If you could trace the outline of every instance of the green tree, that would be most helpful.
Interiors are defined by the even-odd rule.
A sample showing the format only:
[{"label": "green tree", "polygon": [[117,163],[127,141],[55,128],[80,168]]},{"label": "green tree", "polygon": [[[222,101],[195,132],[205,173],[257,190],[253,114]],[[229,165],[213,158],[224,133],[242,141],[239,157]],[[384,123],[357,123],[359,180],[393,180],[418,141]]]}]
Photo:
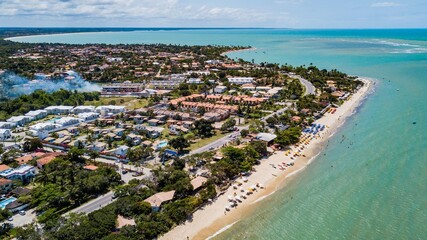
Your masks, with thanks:
[{"label": "green tree", "polygon": [[26,152],[32,152],[38,149],[43,148],[43,146],[42,141],[38,138],[31,138],[26,140],[23,145],[23,151]]},{"label": "green tree", "polygon": [[179,136],[175,138],[170,140],[169,143],[169,145],[175,149],[176,149],[180,152],[184,151],[182,150],[189,147],[190,147],[190,143],[182,136]]},{"label": "green tree", "polygon": [[204,119],[200,119],[200,120],[195,121],[194,126],[195,124],[195,129],[197,133],[198,136],[203,137],[209,137],[213,135],[213,129],[214,129],[211,123]]},{"label": "green tree", "polygon": [[233,118],[229,118],[221,127],[221,131],[225,132],[228,131],[232,131],[234,128],[236,124],[236,120]]}]

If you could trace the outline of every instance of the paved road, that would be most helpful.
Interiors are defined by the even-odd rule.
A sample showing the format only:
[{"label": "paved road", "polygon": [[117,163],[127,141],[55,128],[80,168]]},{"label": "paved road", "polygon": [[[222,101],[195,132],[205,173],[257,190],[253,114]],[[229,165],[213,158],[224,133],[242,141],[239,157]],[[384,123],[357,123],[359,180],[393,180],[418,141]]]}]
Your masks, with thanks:
[{"label": "paved road", "polygon": [[116,200],[114,199],[113,198],[113,191],[111,191],[109,192],[78,207],[70,211],[63,215],[67,215],[70,213],[85,213],[87,214],[99,209],[102,207],[104,207],[114,201]]},{"label": "paved road", "polygon": [[288,75],[290,77],[298,79],[305,87],[305,91],[304,95],[315,95],[316,93],[316,89],[312,83],[298,75],[292,74],[285,74]]}]

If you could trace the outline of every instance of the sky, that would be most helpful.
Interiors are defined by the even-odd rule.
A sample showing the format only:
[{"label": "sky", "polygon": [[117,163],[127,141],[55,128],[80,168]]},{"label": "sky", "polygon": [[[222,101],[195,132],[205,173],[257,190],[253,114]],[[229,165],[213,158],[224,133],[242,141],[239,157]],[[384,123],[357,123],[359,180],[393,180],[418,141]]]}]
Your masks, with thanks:
[{"label": "sky", "polygon": [[0,27],[260,27],[283,28],[427,28],[427,0],[317,0],[217,0],[213,1],[195,0],[0,0]]}]

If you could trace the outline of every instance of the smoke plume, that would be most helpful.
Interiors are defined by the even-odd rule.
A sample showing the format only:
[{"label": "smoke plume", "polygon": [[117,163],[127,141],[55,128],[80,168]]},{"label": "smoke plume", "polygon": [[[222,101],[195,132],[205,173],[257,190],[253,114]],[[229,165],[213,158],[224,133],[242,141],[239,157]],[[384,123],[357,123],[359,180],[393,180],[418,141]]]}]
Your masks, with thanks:
[{"label": "smoke plume", "polygon": [[24,77],[18,75],[12,72],[6,72],[0,75],[0,99],[6,99],[15,98],[21,95],[25,94],[29,94],[37,90],[43,90],[47,92],[53,92],[62,89],[71,90],[75,90],[83,92],[99,91],[102,89],[99,85],[91,83],[82,78],[79,74],[69,71],[64,76],[54,80],[43,79],[31,80]]}]

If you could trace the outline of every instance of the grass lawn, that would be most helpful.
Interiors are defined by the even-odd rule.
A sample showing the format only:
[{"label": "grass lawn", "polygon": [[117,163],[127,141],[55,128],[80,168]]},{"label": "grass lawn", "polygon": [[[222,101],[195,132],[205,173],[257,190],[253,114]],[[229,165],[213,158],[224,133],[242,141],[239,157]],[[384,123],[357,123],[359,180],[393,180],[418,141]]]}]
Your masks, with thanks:
[{"label": "grass lawn", "polygon": [[197,149],[204,146],[221,138],[227,135],[229,133],[226,133],[224,134],[219,131],[216,131],[214,135],[215,136],[209,137],[211,138],[206,138],[202,139],[197,142],[190,145],[190,151]]},{"label": "grass lawn", "polygon": [[96,101],[87,101],[86,100],[85,105],[92,105],[96,106],[105,105],[122,105],[126,106],[127,109],[132,110],[138,109],[144,107],[148,105],[148,100],[146,99],[139,99],[135,97],[100,97],[100,100]]}]

